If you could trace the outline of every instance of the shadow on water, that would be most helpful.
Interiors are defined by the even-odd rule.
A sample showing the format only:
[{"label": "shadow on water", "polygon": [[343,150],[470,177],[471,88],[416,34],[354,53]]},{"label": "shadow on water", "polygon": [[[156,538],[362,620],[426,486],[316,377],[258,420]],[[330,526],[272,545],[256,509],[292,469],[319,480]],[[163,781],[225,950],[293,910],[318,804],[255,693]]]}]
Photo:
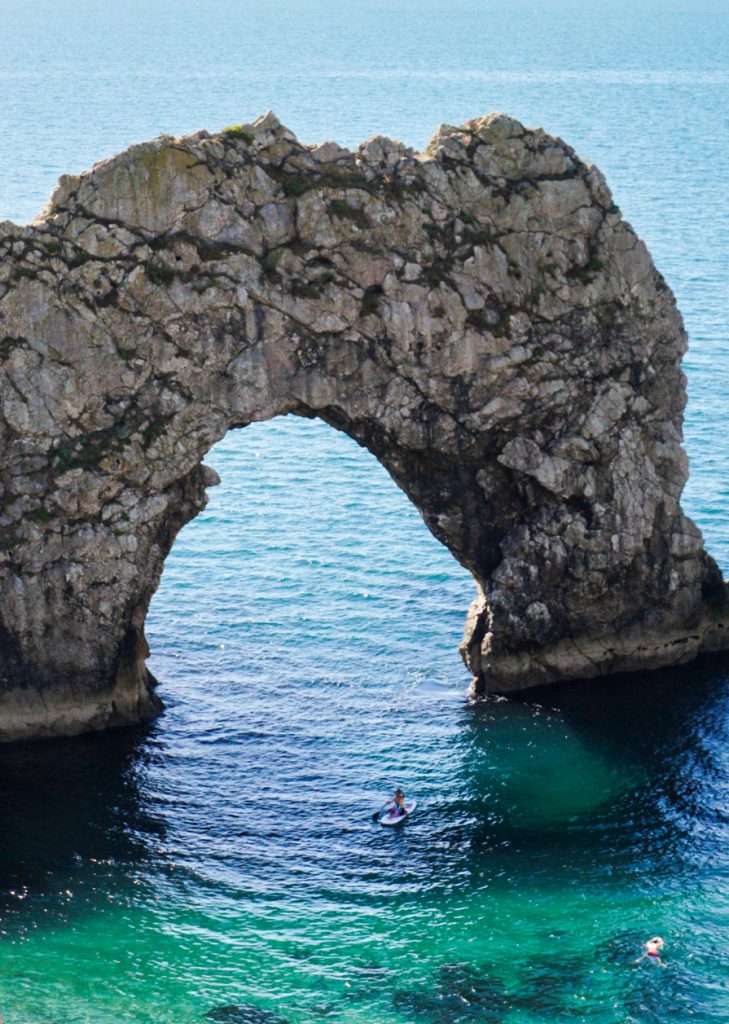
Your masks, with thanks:
[{"label": "shadow on water", "polygon": [[523,699],[560,712],[568,723],[594,743],[619,757],[628,756],[652,765],[672,761],[689,747],[703,746],[702,734],[714,730],[718,714],[725,710],[729,692],[729,652],[702,657],[692,664],[651,672],[640,672],[601,679],[559,684],[526,694]]},{"label": "shadow on water", "polygon": [[[16,912],[26,918],[36,900],[46,905],[72,887],[76,893],[75,907],[84,906],[84,889],[95,890],[102,875],[110,879],[149,860],[155,840],[163,839],[163,824],[146,810],[139,779],[154,751],[148,741],[150,730],[118,730],[70,739],[0,746],[0,799],[2,827],[0,831],[0,906],[6,927]],[[86,902],[93,904],[95,891],[86,892]]]},{"label": "shadow on water", "polygon": [[620,813],[639,816],[643,830],[650,824],[671,828],[674,839],[681,839],[687,852],[726,827],[729,820],[727,813],[726,741],[729,736],[729,654],[706,657],[693,664],[649,673],[637,673],[599,681],[559,685],[536,698],[545,707],[560,715],[565,723],[603,762],[628,767],[636,782],[623,794]]},{"label": "shadow on water", "polygon": [[463,710],[463,726],[456,740],[460,762],[460,787],[464,800],[461,809],[478,810],[490,836],[502,831],[527,836],[531,831],[541,838],[552,829],[563,831],[566,825],[593,824],[618,812],[622,816],[640,811],[643,827],[646,812],[663,822],[670,818],[677,827],[695,818],[726,825],[723,765],[729,702],[729,656],[706,658],[694,665],[655,672],[558,685],[507,700],[496,698],[470,705]]}]

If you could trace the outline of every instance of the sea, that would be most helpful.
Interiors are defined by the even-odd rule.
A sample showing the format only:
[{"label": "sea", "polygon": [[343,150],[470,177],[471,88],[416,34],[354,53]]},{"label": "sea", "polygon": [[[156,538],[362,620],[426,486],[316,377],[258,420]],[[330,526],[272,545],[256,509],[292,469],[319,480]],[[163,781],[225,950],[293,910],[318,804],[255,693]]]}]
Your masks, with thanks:
[{"label": "sea", "polygon": [[[230,432],[206,457],[223,479],[206,508],[176,539],[149,614],[150,663],[167,710],[149,727],[0,749],[0,1014],[4,1024],[521,1024],[717,1024],[729,1020],[729,755],[729,656],[714,656],[687,667],[543,689],[528,699],[467,700],[468,677],[456,650],[475,583],[428,531],[409,501],[370,454],[323,423],[288,417]],[[692,467],[683,502],[729,576],[729,9],[727,0],[23,0],[0,0],[0,217],[28,223],[43,208],[60,173],[80,171],[139,140],[250,121],[271,108],[307,144],[332,139],[351,147],[380,132],[422,149],[436,128],[498,110],[562,137],[604,172],[624,215],[644,239],[677,297],[690,337],[685,443]],[[397,785],[419,801],[417,811],[403,828],[383,829],[371,817]],[[643,942],[656,933],[665,939],[665,969],[639,959]]]}]

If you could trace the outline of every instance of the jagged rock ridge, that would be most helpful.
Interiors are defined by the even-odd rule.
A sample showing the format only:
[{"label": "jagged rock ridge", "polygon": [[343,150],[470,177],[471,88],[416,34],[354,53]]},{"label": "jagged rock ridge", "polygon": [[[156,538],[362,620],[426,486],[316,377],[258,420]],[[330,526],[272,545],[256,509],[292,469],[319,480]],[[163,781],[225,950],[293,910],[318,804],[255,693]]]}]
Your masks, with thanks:
[{"label": "jagged rock ridge", "polygon": [[499,114],[439,130],[423,155],[379,137],[350,152],[332,143],[305,147],[270,114],[249,126],[138,145],[78,177],[63,177],[47,209],[33,226],[0,225],[0,335],[3,457],[0,461],[0,738],[73,732],[143,719],[159,707],[145,662],[144,617],[175,535],[203,507],[216,475],[201,464],[207,450],[230,429],[285,413],[319,417],[367,446],[414,502],[429,528],[473,574],[480,593],[469,614],[462,651],[480,689],[510,690],[556,680],[674,663],[726,644],[726,585],[678,501],[688,472],[680,435],[686,389],[679,365],[686,339],[672,294],[612,199],[602,176],[560,141]]}]

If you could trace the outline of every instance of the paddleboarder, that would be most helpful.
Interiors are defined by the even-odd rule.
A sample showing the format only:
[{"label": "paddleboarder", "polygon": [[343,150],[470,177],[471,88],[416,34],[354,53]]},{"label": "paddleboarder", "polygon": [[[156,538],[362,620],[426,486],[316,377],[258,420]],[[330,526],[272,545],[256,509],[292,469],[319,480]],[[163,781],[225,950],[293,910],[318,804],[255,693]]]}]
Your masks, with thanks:
[{"label": "paddleboarder", "polygon": [[393,797],[393,801],[397,809],[398,817],[406,816],[408,812],[405,806],[405,794],[398,786]]}]

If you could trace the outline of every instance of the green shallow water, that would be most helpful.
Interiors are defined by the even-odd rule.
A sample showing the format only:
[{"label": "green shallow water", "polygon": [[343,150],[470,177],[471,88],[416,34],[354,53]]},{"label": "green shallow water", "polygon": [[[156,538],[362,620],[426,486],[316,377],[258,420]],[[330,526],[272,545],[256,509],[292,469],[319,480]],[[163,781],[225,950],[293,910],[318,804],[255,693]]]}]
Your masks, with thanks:
[{"label": "green shallow water", "polygon": [[[311,1024],[318,1021],[366,1024],[719,1024],[729,1018],[727,719],[729,660],[720,657],[685,669],[545,691],[530,701],[465,702],[466,678],[456,652],[473,586],[370,456],[322,424],[283,419],[232,433],[207,456],[223,478],[207,509],[175,542],[147,629],[167,711],[153,727],[136,732],[0,749],[0,1013],[5,1024]],[[249,0],[0,0],[0,215],[27,221],[42,207],[56,179],[145,137],[245,121],[271,107],[306,141],[333,137],[350,146],[381,130],[421,148],[436,125],[500,109],[561,135],[604,170],[624,213],[647,242],[678,297],[691,337],[686,440],[693,470],[685,501],[726,572],[729,566],[726,416],[729,205],[726,201],[729,22],[725,1],[529,0],[402,0],[273,0],[264,6]],[[419,799],[417,815],[401,830],[373,826],[369,816],[397,783]],[[644,939],[657,932],[666,938],[667,970],[633,964]]]}]

